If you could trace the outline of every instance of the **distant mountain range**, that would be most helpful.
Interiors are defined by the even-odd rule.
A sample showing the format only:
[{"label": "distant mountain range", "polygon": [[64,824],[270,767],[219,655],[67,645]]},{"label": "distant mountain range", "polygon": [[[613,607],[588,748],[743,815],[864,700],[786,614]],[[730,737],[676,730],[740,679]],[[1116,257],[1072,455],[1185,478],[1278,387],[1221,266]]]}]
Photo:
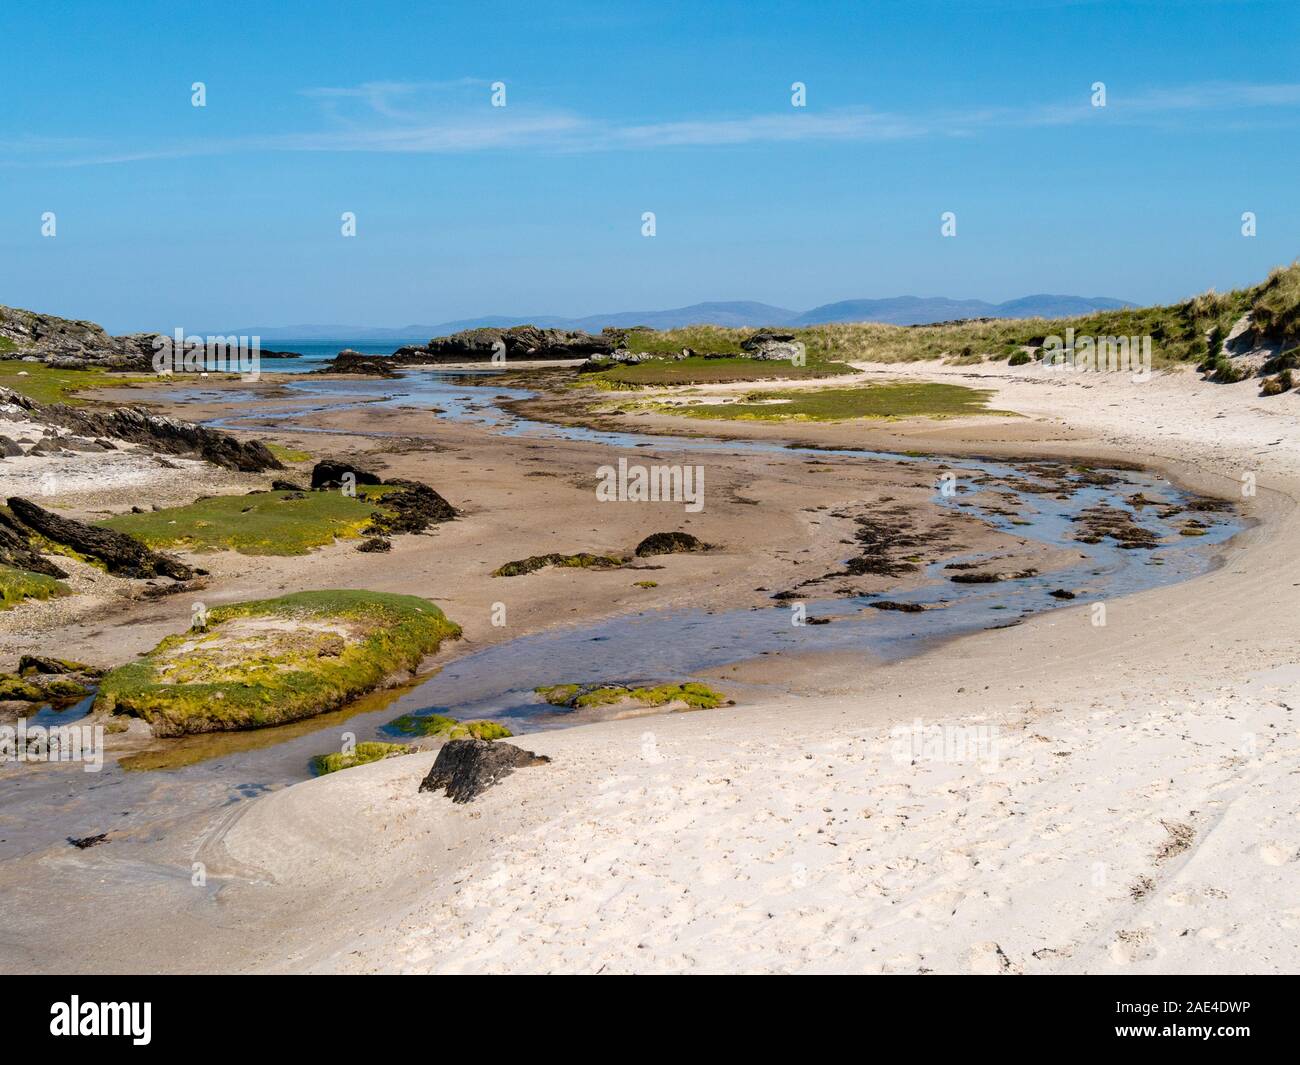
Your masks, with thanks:
[{"label": "distant mountain range", "polygon": [[1136,305],[1115,298],[1036,294],[996,304],[980,300],[906,296],[890,298],[850,300],[827,304],[802,312],[753,301],[704,302],[669,310],[615,312],[574,318],[548,315],[492,315],[437,324],[384,328],[349,325],[327,325],[253,326],[224,332],[260,336],[264,341],[282,339],[315,340],[423,340],[474,328],[511,326],[522,324],[597,332],[606,327],[647,326],[661,330],[697,324],[739,327],[794,327],[843,322],[875,322],[902,325],[923,324],[969,318],[1061,318]]}]

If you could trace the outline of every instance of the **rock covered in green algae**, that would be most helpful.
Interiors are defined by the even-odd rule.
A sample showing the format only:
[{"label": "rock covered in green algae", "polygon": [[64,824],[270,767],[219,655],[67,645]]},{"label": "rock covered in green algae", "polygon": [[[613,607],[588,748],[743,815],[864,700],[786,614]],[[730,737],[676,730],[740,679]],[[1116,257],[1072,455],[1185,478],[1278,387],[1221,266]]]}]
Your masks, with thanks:
[{"label": "rock covered in green algae", "polygon": [[17,671],[21,676],[44,675],[60,675],[79,674],[93,678],[101,677],[106,670],[77,661],[30,654],[25,654],[20,657]]},{"label": "rock covered in green algae", "polygon": [[483,720],[462,722],[446,716],[437,714],[427,715],[407,714],[390,721],[388,727],[403,735],[451,739],[470,738],[490,741],[513,736],[510,729],[495,722]]},{"label": "rock covered in green algae", "polygon": [[458,638],[461,630],[431,602],[414,596],[356,590],[305,591],[271,599],[221,606],[208,611],[204,631],[191,630],[168,637],[142,659],[110,671],[102,681],[94,709],[143,718],[161,736],[267,727],[330,711],[417,668],[424,657],[436,651],[443,639]]},{"label": "rock covered in green algae", "polygon": [[607,683],[583,684],[564,684],[533,689],[550,704],[575,709],[586,709],[612,705],[626,701],[645,706],[667,706],[678,702],[695,709],[714,708],[729,702],[726,696],[707,685],[697,682],[642,685]]},{"label": "rock covered in green algae", "polygon": [[84,666],[77,670],[64,670],[56,674],[52,671],[33,669],[28,663],[28,656],[24,656],[17,673],[0,673],[0,701],[19,701],[29,703],[46,703],[56,706],[65,706],[78,701],[91,694],[94,681],[100,674],[92,667]]},{"label": "rock covered in green algae", "polygon": [[365,742],[358,744],[351,752],[337,752],[313,757],[311,764],[313,772],[319,776],[399,755],[413,753],[418,749],[410,745],[381,742]]}]

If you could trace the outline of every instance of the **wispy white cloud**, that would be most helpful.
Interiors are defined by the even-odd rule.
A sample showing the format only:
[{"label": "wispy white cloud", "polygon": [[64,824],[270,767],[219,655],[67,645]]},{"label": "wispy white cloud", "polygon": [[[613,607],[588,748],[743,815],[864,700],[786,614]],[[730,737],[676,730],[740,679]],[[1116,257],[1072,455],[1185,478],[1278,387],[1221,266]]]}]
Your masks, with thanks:
[{"label": "wispy white cloud", "polygon": [[993,130],[1077,125],[1097,121],[1128,125],[1166,126],[1195,120],[1199,129],[1208,121],[1250,122],[1264,119],[1292,124],[1300,117],[1300,83],[1244,83],[1218,82],[1148,90],[1129,97],[1113,88],[1106,109],[1093,108],[1086,93],[1075,101],[1028,106],[894,112],[862,107],[671,120],[622,122],[585,116],[560,109],[510,103],[505,109],[488,107],[485,79],[466,78],[439,82],[371,82],[349,87],[321,87],[302,90],[301,95],[320,104],[319,129],[241,137],[182,140],[137,146],[115,145],[84,139],[26,138],[11,145],[11,164],[78,166],[254,152],[351,152],[450,154],[503,150],[589,152],[812,142],[885,142],[947,137],[969,137]]}]

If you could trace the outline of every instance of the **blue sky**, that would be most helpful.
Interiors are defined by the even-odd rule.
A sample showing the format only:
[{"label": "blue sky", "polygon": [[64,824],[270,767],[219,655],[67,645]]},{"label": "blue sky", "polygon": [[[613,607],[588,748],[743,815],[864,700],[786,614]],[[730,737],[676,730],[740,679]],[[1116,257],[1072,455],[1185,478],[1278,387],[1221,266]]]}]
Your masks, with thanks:
[{"label": "blue sky", "polygon": [[[535,3],[57,3],[6,2],[0,14],[6,59],[0,94],[0,303],[100,321],[115,331],[329,322],[395,326],[496,313],[578,314],[675,306],[711,299],[755,299],[797,309],[841,299],[909,294],[1004,299],[1041,291],[1156,301],[1248,283],[1299,254],[1300,3],[1250,3]],[[957,213],[957,237],[940,237],[942,212]],[[340,236],[342,212],[356,212],[357,237]],[[1257,214],[1258,236],[1241,236],[1241,212]],[[790,106],[792,82],[807,84],[807,107]],[[206,82],[207,107],[191,107],[192,82]],[[492,82],[505,82],[507,107],[491,107]],[[1090,106],[1093,82],[1106,83],[1107,107]],[[642,212],[656,212],[657,236],[641,236]],[[56,212],[57,237],[41,236],[41,215]]]}]

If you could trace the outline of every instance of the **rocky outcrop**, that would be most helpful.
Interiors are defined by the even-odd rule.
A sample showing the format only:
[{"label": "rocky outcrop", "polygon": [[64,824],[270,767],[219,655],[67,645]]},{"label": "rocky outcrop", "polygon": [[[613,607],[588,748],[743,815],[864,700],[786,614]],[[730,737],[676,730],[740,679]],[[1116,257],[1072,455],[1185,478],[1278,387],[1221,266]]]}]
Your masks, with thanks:
[{"label": "rocky outcrop", "polygon": [[740,347],[752,358],[760,360],[802,362],[806,357],[806,349],[804,343],[797,340],[794,333],[757,332],[741,342]]},{"label": "rocky outcrop", "polygon": [[71,319],[14,308],[0,307],[0,339],[8,340],[6,357],[19,359],[29,357],[56,367],[72,369],[96,366],[108,369],[141,372],[151,370],[157,334],[146,333],[112,336],[96,323]]},{"label": "rocky outcrop", "polygon": [[310,372],[317,374],[356,374],[392,378],[398,376],[394,368],[396,364],[394,356],[365,355],[349,348],[340,352],[330,362]]},{"label": "rocky outcrop", "polygon": [[383,482],[384,486],[397,486],[399,490],[385,493],[382,499],[383,505],[389,513],[381,516],[377,515],[370,531],[386,534],[416,534],[424,532],[432,525],[450,521],[458,516],[456,509],[436,491],[424,483],[405,479],[391,479]]},{"label": "rocky outcrop", "polygon": [[0,564],[41,574],[58,579],[67,578],[67,572],[47,560],[30,545],[30,530],[25,528],[15,519],[4,511],[0,509]]},{"label": "rocky outcrop", "polygon": [[90,525],[50,512],[21,497],[10,497],[7,502],[10,512],[24,527],[55,543],[69,548],[79,554],[103,563],[108,572],[114,575],[137,578],[168,577],[179,582],[194,578],[194,571],[174,557],[152,550],[129,535]]},{"label": "rocky outcrop", "polygon": [[555,360],[588,358],[613,351],[616,344],[610,334],[595,335],[580,331],[538,328],[529,324],[507,328],[483,328],[467,330],[443,337],[433,338],[427,344],[407,346],[398,349],[393,356],[396,361],[408,364],[424,362],[434,363],[491,361],[494,356],[502,356],[507,360]]},{"label": "rocky outcrop", "polygon": [[104,674],[104,670],[81,662],[39,655],[25,654],[20,657],[17,671],[20,676],[43,675],[83,675],[89,678],[96,679]]},{"label": "rocky outcrop", "polygon": [[546,764],[550,759],[505,742],[474,739],[450,740],[441,748],[433,766],[419,786],[419,792],[435,792],[441,790],[456,803],[467,803],[517,769]]},{"label": "rocky outcrop", "polygon": [[140,445],[156,452],[178,455],[193,455],[219,466],[242,472],[256,472],[284,467],[261,441],[239,439],[229,434],[192,423],[157,415],[139,407],[120,407],[109,410],[96,410],[59,404],[42,404],[11,389],[0,387],[0,404],[17,408],[34,421],[66,431],[71,435],[49,439],[44,450],[105,450],[111,448],[113,440]]}]

